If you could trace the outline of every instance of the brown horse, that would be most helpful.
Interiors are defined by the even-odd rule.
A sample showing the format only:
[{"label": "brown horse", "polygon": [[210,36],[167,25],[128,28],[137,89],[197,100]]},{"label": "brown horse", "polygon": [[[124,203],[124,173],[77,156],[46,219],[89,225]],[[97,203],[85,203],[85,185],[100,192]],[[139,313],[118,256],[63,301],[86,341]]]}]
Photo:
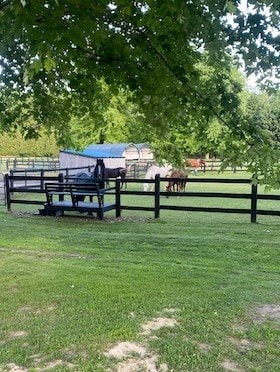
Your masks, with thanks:
[{"label": "brown horse", "polygon": [[193,171],[196,176],[198,173],[198,169],[203,169],[205,172],[206,167],[206,163],[204,159],[186,159],[185,163],[186,167],[190,167]]},{"label": "brown horse", "polygon": [[187,176],[185,171],[181,170],[172,170],[170,176],[170,178],[173,178],[173,180],[170,180],[167,185],[166,187],[166,191],[171,192],[177,191],[177,192],[181,191],[185,191],[185,189],[187,181],[188,176]]}]

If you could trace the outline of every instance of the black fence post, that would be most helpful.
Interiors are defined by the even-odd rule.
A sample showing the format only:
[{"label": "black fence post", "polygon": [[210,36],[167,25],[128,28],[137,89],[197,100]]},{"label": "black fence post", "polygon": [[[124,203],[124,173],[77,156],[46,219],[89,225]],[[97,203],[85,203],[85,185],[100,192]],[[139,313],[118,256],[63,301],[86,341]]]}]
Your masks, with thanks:
[{"label": "black fence post", "polygon": [[[139,173],[138,171],[138,175],[136,175],[136,164],[134,163],[135,164],[131,164],[130,166],[132,170],[134,180],[135,179],[136,179],[139,174]],[[139,170],[139,166],[138,169]]]},{"label": "black fence post", "polygon": [[44,171],[45,170],[41,169],[40,174],[41,179],[40,186],[42,192],[44,189]]},{"label": "black fence post", "polygon": [[7,174],[5,174],[4,179],[5,185],[5,189],[6,195],[5,195],[7,207],[7,209],[10,213],[11,209],[11,199],[10,192],[9,175]]},{"label": "black fence post", "polygon": [[115,216],[116,214],[116,218],[121,217],[121,179],[116,179],[116,191],[115,189],[116,194],[115,195],[116,211]]},{"label": "black fence post", "polygon": [[[58,181],[59,183],[63,183],[64,179],[63,173],[59,173],[58,176]],[[64,199],[64,195],[62,194],[60,195],[59,196],[59,201],[63,201]],[[63,187],[62,190],[60,191],[63,191]]]},{"label": "black fence post", "polygon": [[[9,184],[10,184],[13,189],[14,186],[14,180],[11,179]],[[10,170],[10,176],[13,176],[14,174],[13,170]]]},{"label": "black fence post", "polygon": [[155,177],[155,191],[154,189],[155,197],[155,218],[159,218],[160,214],[160,174],[156,174]]},{"label": "black fence post", "polygon": [[255,184],[253,183],[251,187],[251,223],[256,223],[257,221],[257,184]]}]

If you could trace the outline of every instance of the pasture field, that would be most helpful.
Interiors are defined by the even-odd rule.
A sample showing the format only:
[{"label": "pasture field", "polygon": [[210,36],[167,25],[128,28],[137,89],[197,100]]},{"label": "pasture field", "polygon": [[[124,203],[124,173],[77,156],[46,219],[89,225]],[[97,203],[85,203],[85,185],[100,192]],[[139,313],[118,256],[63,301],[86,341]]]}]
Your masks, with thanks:
[{"label": "pasture field", "polygon": [[[121,219],[115,220],[113,212],[106,213],[103,221],[84,215],[57,217],[34,216],[37,207],[33,205],[14,205],[8,214],[4,206],[0,206],[0,289],[0,371],[36,371],[40,370],[63,371],[160,371],[279,371],[280,285],[279,231],[280,221],[278,217],[258,216],[258,224],[251,224],[248,215],[195,212],[161,211],[161,219],[155,220],[151,212],[123,211]],[[153,204],[148,197],[124,195],[126,204]],[[163,203],[185,203],[184,198],[166,197]],[[249,202],[224,199],[224,207]],[[249,185],[226,185],[235,188],[248,192]],[[210,184],[206,186],[220,192],[226,186]],[[193,205],[206,204],[204,199],[192,198]],[[189,188],[197,190],[200,184],[188,184]],[[128,185],[128,189],[140,186]]]}]

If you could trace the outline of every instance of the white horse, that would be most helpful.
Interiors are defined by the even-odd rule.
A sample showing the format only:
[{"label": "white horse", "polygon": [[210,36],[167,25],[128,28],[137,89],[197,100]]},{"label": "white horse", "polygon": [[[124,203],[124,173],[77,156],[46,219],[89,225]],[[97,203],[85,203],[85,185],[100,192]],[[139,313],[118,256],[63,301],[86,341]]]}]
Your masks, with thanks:
[{"label": "white horse", "polygon": [[[164,178],[168,176],[169,175],[172,168],[172,166],[168,165],[162,166],[162,167],[154,165],[152,165],[147,171],[145,177],[145,179],[155,179],[155,175],[158,174],[159,174],[161,178]],[[154,188],[154,183],[144,183],[143,186],[144,191],[149,191],[149,187],[150,188],[152,192]]]}]

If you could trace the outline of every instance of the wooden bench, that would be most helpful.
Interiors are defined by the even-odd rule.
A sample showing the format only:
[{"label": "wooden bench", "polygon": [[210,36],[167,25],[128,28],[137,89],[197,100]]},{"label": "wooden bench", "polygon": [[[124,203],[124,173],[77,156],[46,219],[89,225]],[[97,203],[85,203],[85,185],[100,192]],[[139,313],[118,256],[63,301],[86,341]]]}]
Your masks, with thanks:
[{"label": "wooden bench", "polygon": [[[63,215],[65,211],[69,211],[86,212],[90,214],[97,213],[98,219],[103,219],[104,212],[116,209],[116,204],[112,203],[104,203],[104,194],[111,190],[115,190],[115,188],[100,188],[99,183],[45,183],[45,190],[47,202],[44,206],[45,214],[48,215]],[[84,201],[87,196],[89,201]],[[93,201],[95,197],[97,201]]]}]

